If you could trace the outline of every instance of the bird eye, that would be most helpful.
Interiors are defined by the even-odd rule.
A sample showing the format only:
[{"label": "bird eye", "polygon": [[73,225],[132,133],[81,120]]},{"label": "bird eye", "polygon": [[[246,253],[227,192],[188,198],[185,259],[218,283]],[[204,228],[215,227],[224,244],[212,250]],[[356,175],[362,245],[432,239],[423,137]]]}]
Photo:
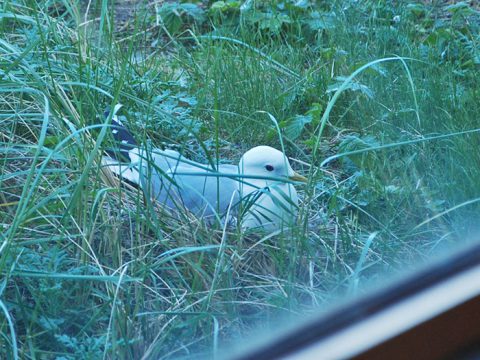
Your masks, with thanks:
[{"label": "bird eye", "polygon": [[274,170],[274,167],[271,165],[266,165],[265,168],[268,172],[269,170],[269,172]]}]

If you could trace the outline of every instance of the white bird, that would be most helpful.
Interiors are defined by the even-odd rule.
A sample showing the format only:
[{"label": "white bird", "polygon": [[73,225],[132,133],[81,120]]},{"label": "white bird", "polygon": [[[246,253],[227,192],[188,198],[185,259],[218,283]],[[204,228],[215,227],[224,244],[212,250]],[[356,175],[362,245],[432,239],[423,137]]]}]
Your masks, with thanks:
[{"label": "white bird", "polygon": [[280,151],[268,146],[257,146],[247,151],[241,158],[238,166],[234,165],[219,164],[215,170],[212,166],[188,160],[176,151],[155,149],[148,151],[139,148],[133,137],[121,123],[115,113],[120,107],[116,106],[112,118],[112,134],[120,146],[120,151],[129,162],[121,164],[112,151],[109,156],[104,156],[103,163],[117,175],[139,185],[146,194],[160,203],[172,209],[184,208],[197,216],[210,221],[216,218],[222,221],[226,214],[237,216],[243,229],[261,228],[267,231],[272,231],[291,226],[295,223],[298,206],[298,195],[291,181],[307,182],[306,178],[298,174],[292,169],[286,156]]}]

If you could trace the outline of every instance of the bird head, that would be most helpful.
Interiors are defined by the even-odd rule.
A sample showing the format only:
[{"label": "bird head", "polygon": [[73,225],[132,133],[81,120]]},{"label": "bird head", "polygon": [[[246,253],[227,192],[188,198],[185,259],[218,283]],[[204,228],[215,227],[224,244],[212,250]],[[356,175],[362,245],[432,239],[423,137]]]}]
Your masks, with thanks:
[{"label": "bird head", "polygon": [[258,176],[258,179],[244,179],[248,182],[252,181],[252,184],[267,183],[269,178],[283,179],[293,181],[307,182],[307,179],[293,170],[287,158],[283,152],[268,146],[257,146],[247,151],[240,160],[239,165],[239,172],[241,175],[252,176]]}]

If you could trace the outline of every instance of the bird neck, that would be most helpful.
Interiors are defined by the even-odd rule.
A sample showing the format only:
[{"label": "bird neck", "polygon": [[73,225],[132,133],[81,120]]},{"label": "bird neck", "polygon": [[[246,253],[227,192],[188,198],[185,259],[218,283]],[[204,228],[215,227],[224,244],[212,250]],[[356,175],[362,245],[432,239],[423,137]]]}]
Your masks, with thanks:
[{"label": "bird neck", "polygon": [[240,191],[242,196],[246,196],[256,191],[263,189],[268,188],[272,191],[279,189],[284,192],[286,191],[289,184],[276,181],[271,181],[263,179],[259,179],[245,178],[240,185]]}]

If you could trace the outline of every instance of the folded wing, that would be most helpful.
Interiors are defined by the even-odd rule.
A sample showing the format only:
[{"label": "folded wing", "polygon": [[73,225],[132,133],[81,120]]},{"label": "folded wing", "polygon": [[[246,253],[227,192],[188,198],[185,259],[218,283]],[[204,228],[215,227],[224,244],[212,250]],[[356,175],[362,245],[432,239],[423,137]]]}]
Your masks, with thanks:
[{"label": "folded wing", "polygon": [[[186,209],[198,216],[212,218],[217,214],[221,219],[231,207],[230,215],[234,213],[239,200],[238,182],[235,177],[238,173],[238,167],[231,165],[220,165],[217,173],[209,166],[188,160],[175,150],[163,150],[156,148],[150,150],[142,149],[137,143],[131,134],[119,120],[114,112],[112,118],[112,134],[118,146],[117,151],[108,151],[108,156],[103,157],[103,164],[115,174],[122,179],[138,185],[143,190],[145,194],[172,209]],[[115,107],[115,112],[119,109]]]}]

